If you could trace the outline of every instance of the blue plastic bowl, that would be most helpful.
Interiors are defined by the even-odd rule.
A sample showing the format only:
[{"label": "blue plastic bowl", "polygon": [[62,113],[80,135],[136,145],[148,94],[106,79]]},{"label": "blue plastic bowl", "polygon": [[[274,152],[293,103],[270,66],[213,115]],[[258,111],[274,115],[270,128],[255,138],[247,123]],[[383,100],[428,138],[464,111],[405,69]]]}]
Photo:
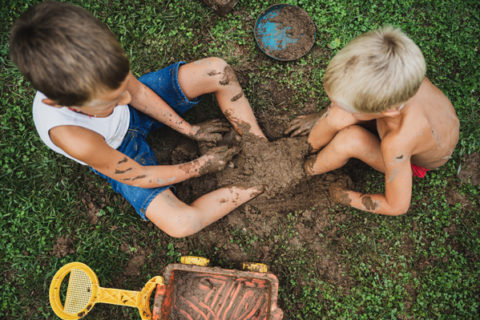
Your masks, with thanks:
[{"label": "blue plastic bowl", "polygon": [[[316,32],[314,34],[313,38],[309,44],[303,51],[299,51],[297,55],[288,59],[282,57],[287,49],[288,44],[295,43],[304,35],[300,34],[296,39],[288,32],[292,27],[284,24],[270,21],[270,19],[279,15],[281,11],[288,7],[292,7],[296,10],[304,11],[304,10],[297,6],[286,4],[277,4],[271,6],[262,12],[257,19],[255,24],[254,33],[256,42],[261,51],[271,58],[281,61],[290,61],[298,59],[310,51],[314,44]],[[307,23],[311,23],[314,28],[314,23],[305,11],[304,17],[299,16],[299,19],[303,19],[308,18]]]}]

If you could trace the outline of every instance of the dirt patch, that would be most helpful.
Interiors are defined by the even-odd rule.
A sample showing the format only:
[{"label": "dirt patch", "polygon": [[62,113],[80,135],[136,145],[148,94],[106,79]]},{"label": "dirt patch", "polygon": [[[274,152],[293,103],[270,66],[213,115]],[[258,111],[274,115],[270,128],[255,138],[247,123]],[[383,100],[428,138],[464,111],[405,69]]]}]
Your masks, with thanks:
[{"label": "dirt patch", "polygon": [[58,258],[62,258],[66,256],[67,255],[75,253],[75,251],[73,247],[73,240],[70,238],[66,236],[61,236],[56,239],[56,242],[53,247],[51,254],[57,256]]},{"label": "dirt patch", "polygon": [[[261,28],[257,28],[257,31],[256,35],[261,49],[269,55],[281,60],[294,60],[299,58],[309,51],[313,46],[315,39],[315,26],[307,12],[298,7],[286,5],[277,11],[280,13],[264,20],[264,23],[276,23],[276,33],[272,35],[271,33],[263,33]],[[281,34],[284,29],[288,38],[292,39],[296,39],[296,41],[287,43],[285,48],[281,48],[280,50],[275,50],[270,46],[264,44],[269,43],[263,40],[265,37],[269,38],[271,37],[276,38],[277,34]],[[282,43],[280,36],[276,43]]]},{"label": "dirt patch", "polygon": [[220,15],[224,16],[229,12],[231,11],[238,1],[239,0],[202,0],[207,6],[211,7],[214,11]]},{"label": "dirt patch", "polygon": [[146,255],[145,251],[141,248],[138,248],[128,262],[127,266],[125,269],[124,274],[127,276],[138,276],[140,273],[141,269],[145,264],[146,259]]},{"label": "dirt patch", "polygon": [[[252,136],[242,137],[243,150],[233,160],[233,165],[220,173],[206,175],[195,179],[191,179],[176,185],[176,194],[182,200],[189,203],[200,196],[221,186],[233,184],[250,185],[265,185],[265,193],[237,209],[222,219],[196,234],[176,243],[176,247],[182,255],[187,255],[201,243],[203,248],[210,248],[202,253],[211,258],[227,262],[237,267],[244,261],[257,261],[273,265],[278,257],[285,255],[285,245],[292,250],[307,249],[315,259],[315,271],[324,281],[338,284],[348,289],[353,281],[346,276],[347,268],[336,253],[337,247],[345,241],[344,235],[339,232],[337,225],[347,218],[345,214],[336,212],[332,214],[333,204],[329,196],[329,186],[333,184],[345,188],[352,188],[353,184],[350,178],[343,172],[338,170],[327,174],[307,178],[304,174],[303,163],[309,149],[304,138],[282,138],[267,142]],[[171,163],[180,163],[197,158],[199,149],[194,142],[182,140],[179,145],[173,147]],[[280,125],[272,131],[264,130],[269,138],[284,130],[284,126]],[[294,222],[289,222],[287,214],[301,211],[301,216]],[[277,272],[283,272],[283,266],[277,266]],[[293,236],[285,235],[290,227]],[[321,242],[320,237],[327,240]]]},{"label": "dirt patch", "polygon": [[295,186],[306,177],[303,167],[303,160],[308,151],[308,145],[305,138],[296,139],[294,138],[283,138],[272,142],[268,142],[249,134],[243,136],[241,141],[242,151],[234,158],[232,167],[228,167],[217,174],[217,180],[220,186],[237,185],[249,187],[254,186],[264,186],[264,193],[258,197],[270,199],[279,193],[285,192]]},{"label": "dirt patch", "polygon": [[460,171],[458,176],[462,181],[466,183],[470,183],[473,185],[480,185],[480,153],[473,153],[468,155],[463,163]]}]

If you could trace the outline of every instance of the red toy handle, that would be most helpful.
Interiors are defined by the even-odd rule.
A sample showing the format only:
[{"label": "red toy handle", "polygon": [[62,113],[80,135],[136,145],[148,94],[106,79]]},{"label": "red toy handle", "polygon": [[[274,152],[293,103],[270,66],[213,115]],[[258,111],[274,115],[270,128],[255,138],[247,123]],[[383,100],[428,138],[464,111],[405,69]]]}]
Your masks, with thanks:
[{"label": "red toy handle", "polygon": [[156,290],[154,298],[154,301],[152,313],[152,320],[161,320],[161,301],[162,301],[165,294],[165,285],[162,285],[158,284]]}]

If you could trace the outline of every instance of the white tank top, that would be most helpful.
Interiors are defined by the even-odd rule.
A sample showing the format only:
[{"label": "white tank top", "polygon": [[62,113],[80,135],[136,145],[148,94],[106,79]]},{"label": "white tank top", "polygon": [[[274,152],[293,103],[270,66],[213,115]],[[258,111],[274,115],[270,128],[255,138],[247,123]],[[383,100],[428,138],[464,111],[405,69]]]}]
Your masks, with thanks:
[{"label": "white tank top", "polygon": [[115,107],[113,113],[107,117],[97,118],[93,117],[70,110],[66,107],[58,108],[50,106],[41,101],[47,97],[42,93],[37,91],[33,104],[33,117],[36,128],[42,140],[50,149],[67,157],[83,165],[87,164],[74,158],[53,143],[49,134],[50,129],[59,126],[68,125],[79,126],[93,131],[104,137],[107,144],[111,147],[115,149],[120,146],[129,127],[130,117],[130,113],[128,105],[122,105]]}]

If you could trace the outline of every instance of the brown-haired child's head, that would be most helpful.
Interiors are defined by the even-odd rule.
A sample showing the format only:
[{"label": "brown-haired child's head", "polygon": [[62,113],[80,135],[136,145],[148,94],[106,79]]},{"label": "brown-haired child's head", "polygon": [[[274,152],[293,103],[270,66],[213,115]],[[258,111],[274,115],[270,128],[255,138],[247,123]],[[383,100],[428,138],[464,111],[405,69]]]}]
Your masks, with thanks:
[{"label": "brown-haired child's head", "polygon": [[37,5],[26,11],[16,22],[11,32],[10,47],[10,56],[22,73],[32,84],[35,88],[60,105],[69,106],[80,106],[86,103],[98,92],[117,89],[129,74],[129,62],[112,32],[85,9],[70,4],[55,2],[46,2]]},{"label": "brown-haired child's head", "polygon": [[415,94],[420,86],[425,76],[426,68],[424,57],[417,45],[406,35],[398,29],[389,27],[384,28],[366,33],[354,39],[334,57],[328,65],[324,79],[324,88],[331,99],[353,112],[368,113],[382,112],[388,110],[405,102]]}]

